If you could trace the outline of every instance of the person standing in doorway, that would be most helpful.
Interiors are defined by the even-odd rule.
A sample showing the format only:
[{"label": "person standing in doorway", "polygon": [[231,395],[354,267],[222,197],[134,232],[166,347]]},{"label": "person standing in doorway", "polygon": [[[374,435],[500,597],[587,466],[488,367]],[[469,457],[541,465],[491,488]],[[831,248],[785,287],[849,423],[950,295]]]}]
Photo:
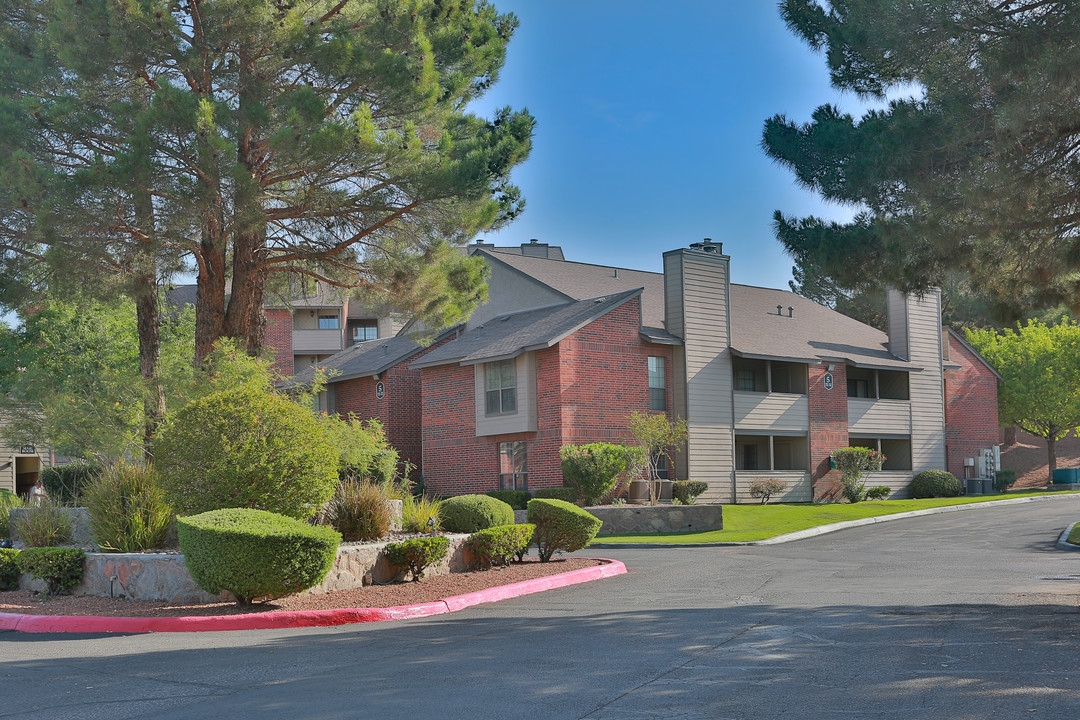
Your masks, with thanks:
[{"label": "person standing in doorway", "polygon": [[40,506],[44,500],[48,498],[48,494],[44,487],[40,477],[31,490],[30,495],[31,503],[35,506]]}]

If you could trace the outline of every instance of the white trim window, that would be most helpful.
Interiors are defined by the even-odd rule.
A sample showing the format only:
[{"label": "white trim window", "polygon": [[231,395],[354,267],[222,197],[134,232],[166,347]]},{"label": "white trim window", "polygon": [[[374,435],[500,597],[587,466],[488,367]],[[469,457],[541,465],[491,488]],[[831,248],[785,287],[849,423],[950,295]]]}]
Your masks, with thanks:
[{"label": "white trim window", "polygon": [[665,358],[660,356],[648,356],[649,411],[667,411],[666,392],[666,375]]},{"label": "white trim window", "polygon": [[527,490],[527,445],[525,441],[499,442],[499,490]]},{"label": "white trim window", "polygon": [[515,360],[512,359],[487,363],[485,367],[485,414],[488,416],[517,413],[517,377]]}]

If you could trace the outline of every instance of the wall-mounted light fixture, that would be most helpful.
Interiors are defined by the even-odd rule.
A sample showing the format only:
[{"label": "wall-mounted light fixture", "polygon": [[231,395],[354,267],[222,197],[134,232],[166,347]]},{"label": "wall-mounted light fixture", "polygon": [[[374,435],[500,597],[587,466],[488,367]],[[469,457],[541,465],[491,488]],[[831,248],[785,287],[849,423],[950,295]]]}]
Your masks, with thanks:
[{"label": "wall-mounted light fixture", "polygon": [[827,371],[830,372],[834,371],[835,367],[835,365],[831,364],[827,366]]}]

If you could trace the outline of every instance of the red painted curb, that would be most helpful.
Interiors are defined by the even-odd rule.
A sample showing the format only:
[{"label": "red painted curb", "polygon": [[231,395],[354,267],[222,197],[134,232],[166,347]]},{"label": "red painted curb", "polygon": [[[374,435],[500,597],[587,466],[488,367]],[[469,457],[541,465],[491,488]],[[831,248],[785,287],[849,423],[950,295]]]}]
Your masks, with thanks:
[{"label": "red painted curb", "polygon": [[31,615],[0,613],[0,629],[34,633],[57,632],[80,633],[128,633],[219,631],[326,626],[417,618],[454,612],[474,605],[502,600],[627,573],[624,563],[614,560],[599,558],[606,564],[450,597],[436,602],[386,608],[362,608],[272,613],[257,613],[235,616],[200,616],[149,618],[127,617]]}]

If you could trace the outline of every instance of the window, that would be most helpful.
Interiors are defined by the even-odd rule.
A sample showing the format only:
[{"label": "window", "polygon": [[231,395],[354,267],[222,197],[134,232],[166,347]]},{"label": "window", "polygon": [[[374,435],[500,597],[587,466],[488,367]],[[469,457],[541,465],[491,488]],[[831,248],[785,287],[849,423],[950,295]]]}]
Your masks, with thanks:
[{"label": "window", "polygon": [[508,414],[516,412],[516,367],[514,359],[489,363],[485,365],[485,411],[486,415]]},{"label": "window", "polygon": [[871,397],[869,390],[869,382],[865,379],[848,379],[847,383],[848,387],[848,397],[861,398],[867,398]]},{"label": "window", "polygon": [[750,369],[738,369],[736,377],[736,390],[741,391],[752,392],[756,391],[755,374],[754,370]]},{"label": "window", "polygon": [[753,444],[746,444],[742,446],[742,469],[749,470],[756,470],[761,469],[758,465],[758,446]]},{"label": "window", "polygon": [[665,361],[664,357],[649,356],[648,361],[649,405],[650,411],[666,411],[666,382]]},{"label": "window", "polygon": [[499,487],[503,490],[527,490],[527,472],[526,441],[521,441],[499,443]]},{"label": "window", "polygon": [[334,330],[339,329],[339,317],[336,315],[319,315],[318,320],[318,325],[320,330]]},{"label": "window", "polygon": [[350,325],[352,330],[352,342],[362,342],[364,341],[378,339],[378,320],[370,319],[372,320],[364,320],[350,321]]}]

